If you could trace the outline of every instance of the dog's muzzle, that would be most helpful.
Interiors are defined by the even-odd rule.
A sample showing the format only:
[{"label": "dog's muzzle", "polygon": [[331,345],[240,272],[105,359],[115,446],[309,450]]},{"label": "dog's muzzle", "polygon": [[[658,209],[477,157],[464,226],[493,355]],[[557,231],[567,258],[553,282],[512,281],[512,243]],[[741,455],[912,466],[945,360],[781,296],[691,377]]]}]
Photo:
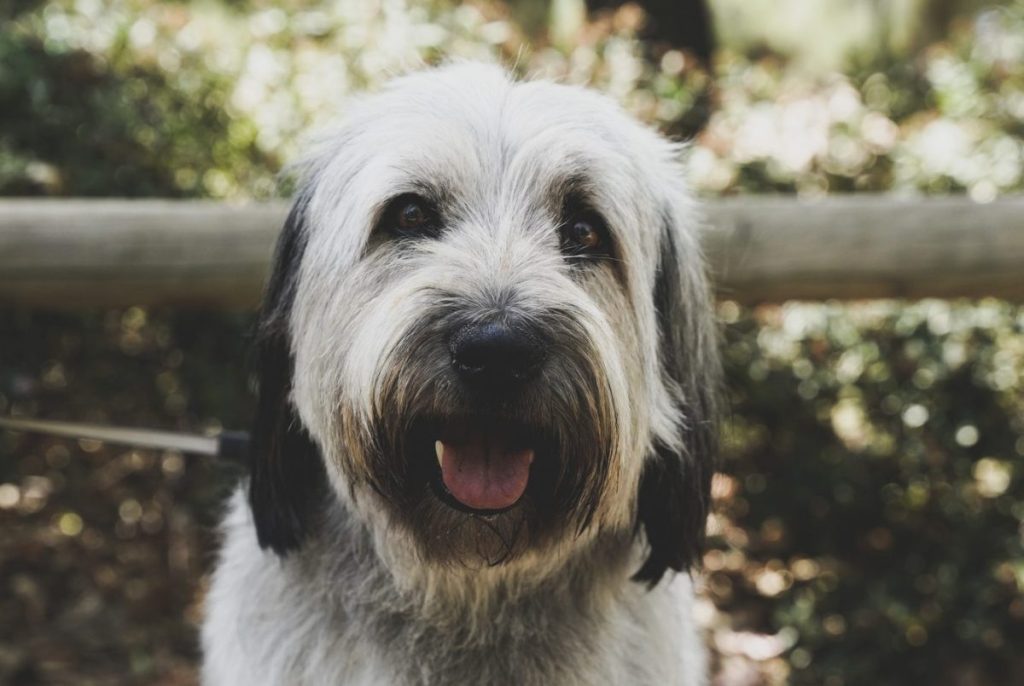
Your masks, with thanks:
[{"label": "dog's muzzle", "polygon": [[433,481],[436,493],[451,506],[474,512],[495,513],[513,507],[526,493],[532,467],[540,447],[540,436],[530,427],[507,417],[506,406],[514,399],[521,398],[530,383],[538,377],[546,357],[545,348],[539,336],[505,322],[491,321],[463,326],[450,337],[449,345],[451,366],[467,394],[481,411],[480,415],[444,419],[433,423],[436,431],[433,446],[438,468]]}]

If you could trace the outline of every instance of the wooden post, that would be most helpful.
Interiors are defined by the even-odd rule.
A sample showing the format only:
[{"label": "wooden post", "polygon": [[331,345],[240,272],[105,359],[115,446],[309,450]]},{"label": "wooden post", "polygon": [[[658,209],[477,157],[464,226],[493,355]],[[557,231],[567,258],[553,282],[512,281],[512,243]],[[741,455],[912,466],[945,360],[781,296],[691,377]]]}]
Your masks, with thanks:
[{"label": "wooden post", "polygon": [[[804,201],[788,196],[759,196],[707,201],[704,205],[707,226],[704,243],[720,297],[750,303],[793,299],[940,298],[993,296],[1024,302],[1024,198],[1009,198],[979,205],[964,197],[900,199],[890,196],[850,195]],[[257,304],[277,234],[288,209],[284,202],[233,205],[202,201],[121,200],[0,200],[0,303],[59,308],[86,306],[160,305],[245,309]]]}]

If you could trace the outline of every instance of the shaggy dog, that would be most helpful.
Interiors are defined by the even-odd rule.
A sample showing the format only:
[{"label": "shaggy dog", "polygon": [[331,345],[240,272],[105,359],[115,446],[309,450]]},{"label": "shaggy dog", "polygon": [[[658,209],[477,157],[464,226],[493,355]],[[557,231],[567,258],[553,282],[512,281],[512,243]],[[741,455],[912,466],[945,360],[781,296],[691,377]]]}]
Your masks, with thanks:
[{"label": "shaggy dog", "polygon": [[463,64],[404,76],[356,106],[342,129],[327,137],[302,167],[302,181],[279,243],[259,325],[259,390],[250,479],[232,500],[202,629],[205,685],[318,684],[698,685],[706,682],[704,653],[693,622],[690,578],[685,572],[698,558],[708,508],[719,370],[711,306],[696,230],[697,220],[678,160],[680,149],[639,124],[606,98],[582,89],[544,82],[516,82],[497,67]]}]

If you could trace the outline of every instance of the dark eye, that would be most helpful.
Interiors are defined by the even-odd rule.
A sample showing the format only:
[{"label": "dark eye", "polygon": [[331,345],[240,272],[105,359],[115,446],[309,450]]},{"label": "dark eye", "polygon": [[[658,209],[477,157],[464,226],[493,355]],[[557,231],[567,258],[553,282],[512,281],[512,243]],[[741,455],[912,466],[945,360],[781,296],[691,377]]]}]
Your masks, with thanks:
[{"label": "dark eye", "polygon": [[440,229],[439,218],[435,206],[427,199],[415,194],[404,194],[392,200],[385,211],[381,223],[383,228],[403,236],[436,236]]},{"label": "dark eye", "polygon": [[402,207],[399,213],[398,220],[399,227],[405,229],[416,229],[423,225],[426,221],[427,215],[422,205],[416,201],[412,201]]},{"label": "dark eye", "polygon": [[572,255],[594,255],[607,254],[609,245],[607,234],[607,228],[602,218],[594,211],[586,210],[571,214],[568,220],[563,225],[561,229],[561,243],[563,252]]},{"label": "dark eye", "polygon": [[597,228],[589,221],[585,219],[578,219],[572,223],[567,232],[567,237],[574,245],[583,250],[590,251],[598,249],[602,246],[603,240]]}]

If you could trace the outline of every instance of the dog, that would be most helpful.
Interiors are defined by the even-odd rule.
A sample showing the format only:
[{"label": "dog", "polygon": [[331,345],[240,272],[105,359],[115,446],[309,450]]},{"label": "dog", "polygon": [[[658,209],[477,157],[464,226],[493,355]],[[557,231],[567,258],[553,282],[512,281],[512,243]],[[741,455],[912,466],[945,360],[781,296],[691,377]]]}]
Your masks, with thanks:
[{"label": "dog", "polygon": [[258,395],[249,478],[228,503],[222,549],[205,602],[202,679],[206,685],[480,685],[705,684],[706,657],[692,614],[691,566],[698,562],[708,510],[716,437],[716,399],[720,381],[712,303],[699,244],[699,216],[684,179],[680,148],[637,122],[609,99],[586,89],[542,81],[516,81],[498,66],[463,62],[404,75],[354,105],[342,128],[322,138],[300,168],[299,187],[279,241],[258,324]]}]

